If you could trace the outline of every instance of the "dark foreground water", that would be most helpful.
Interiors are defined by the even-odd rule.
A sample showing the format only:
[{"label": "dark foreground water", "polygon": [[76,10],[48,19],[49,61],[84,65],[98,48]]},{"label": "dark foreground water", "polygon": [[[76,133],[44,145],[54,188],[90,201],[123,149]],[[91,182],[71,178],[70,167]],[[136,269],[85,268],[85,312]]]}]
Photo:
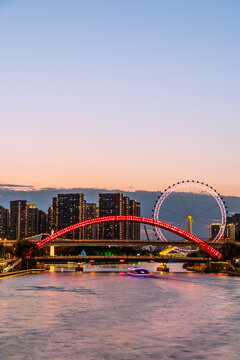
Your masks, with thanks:
[{"label": "dark foreground water", "polygon": [[105,360],[192,359],[240,359],[240,281],[236,278],[209,275],[191,274],[164,274],[150,279],[134,278],[119,274],[105,274],[46,273],[0,280],[0,359],[25,359],[62,359]]}]

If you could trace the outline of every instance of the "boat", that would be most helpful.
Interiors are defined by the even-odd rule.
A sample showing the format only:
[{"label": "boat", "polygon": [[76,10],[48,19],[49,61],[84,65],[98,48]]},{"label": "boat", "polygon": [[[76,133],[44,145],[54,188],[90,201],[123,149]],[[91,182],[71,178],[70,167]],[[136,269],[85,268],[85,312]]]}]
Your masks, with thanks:
[{"label": "boat", "polygon": [[77,263],[76,268],[75,266],[75,271],[79,272],[82,271],[83,271],[83,264],[81,263]]},{"label": "boat", "polygon": [[158,267],[157,266],[157,271],[164,272],[169,272],[169,268],[168,268],[166,263],[160,263]]},{"label": "boat", "polygon": [[138,277],[147,277],[151,276],[151,275],[148,270],[149,269],[137,267],[129,267],[127,272],[125,273],[128,275]]}]

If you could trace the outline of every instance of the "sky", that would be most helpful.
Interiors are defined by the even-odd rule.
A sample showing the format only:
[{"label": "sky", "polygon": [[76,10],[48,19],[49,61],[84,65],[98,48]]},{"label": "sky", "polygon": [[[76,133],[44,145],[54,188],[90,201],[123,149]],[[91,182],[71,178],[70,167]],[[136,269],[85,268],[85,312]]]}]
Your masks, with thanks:
[{"label": "sky", "polygon": [[240,133],[239,100],[240,64],[240,2],[236,0],[173,0],[169,1],[157,0],[43,0],[39,1],[23,0],[0,0],[0,106],[1,122],[0,183],[30,186],[37,188],[93,188],[159,191],[178,181],[190,179],[199,180],[211,185],[224,195],[240,195],[239,137]]}]

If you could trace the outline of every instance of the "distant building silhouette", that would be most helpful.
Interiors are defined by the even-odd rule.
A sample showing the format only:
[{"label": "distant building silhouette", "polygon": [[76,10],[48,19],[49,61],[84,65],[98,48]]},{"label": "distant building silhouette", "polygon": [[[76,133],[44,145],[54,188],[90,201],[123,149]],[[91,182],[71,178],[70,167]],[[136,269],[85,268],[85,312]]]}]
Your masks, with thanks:
[{"label": "distant building silhouette", "polygon": [[[85,220],[88,220],[93,219],[97,217],[97,209],[96,204],[92,203],[86,203],[85,206]],[[85,239],[96,239],[97,235],[97,230],[96,225],[92,225],[94,226],[89,226],[85,228]]]},{"label": "distant building silhouette", "polygon": [[[52,233],[74,224],[99,217],[117,215],[125,215],[140,216],[140,203],[127,197],[124,197],[122,193],[105,193],[99,194],[98,200],[99,206],[93,203],[87,203],[84,199],[84,194],[78,193],[72,193],[68,194],[57,194],[57,196],[52,198],[52,204],[49,208],[47,213],[39,209],[33,204],[27,204],[27,200],[16,200],[10,202],[10,211],[0,205],[0,238],[6,238],[14,240],[28,238],[45,232]],[[140,224],[129,222],[114,222],[95,225],[82,228],[69,233],[69,238],[78,239],[140,239]]]},{"label": "distant building silhouette", "polygon": [[[131,222],[129,226],[130,229],[129,234],[129,239],[135,240],[139,240],[140,238],[140,225],[139,223],[135,223]],[[141,214],[141,207],[140,202],[138,202],[134,200],[130,200],[129,203],[129,215],[136,216],[140,216]]]},{"label": "distant building silhouette", "polygon": [[214,240],[218,234],[220,230],[221,224],[222,223],[212,223],[210,226],[210,240]]},{"label": "distant building silhouette", "polygon": [[228,223],[226,227],[226,236],[228,239],[235,240],[236,236],[236,225],[233,223]]},{"label": "distant building silhouette", "polygon": [[10,202],[9,221],[9,230],[7,236],[10,239],[15,240],[27,238],[38,234],[46,232],[46,215],[43,211],[36,208],[34,204],[27,204],[27,200],[17,200]]},{"label": "distant building silhouette", "polygon": [[38,209],[32,204],[27,204],[26,207],[26,224],[25,233],[25,237],[28,237],[33,236],[38,234]]},{"label": "distant building silhouette", "polygon": [[8,234],[8,230],[9,226],[8,227],[9,219],[9,210],[5,209],[3,206],[0,206],[0,238],[3,239],[7,238]]},{"label": "distant building silhouette", "polygon": [[37,234],[46,233],[48,232],[47,225],[47,213],[43,211],[38,209],[38,227]]},{"label": "distant building silhouette", "polygon": [[[84,195],[79,193],[73,194],[58,194],[56,198],[53,198],[52,206],[49,211],[50,215],[50,226],[52,231],[58,231],[68,226],[75,224],[79,222],[84,221],[85,217],[85,208]],[[79,229],[68,234],[69,238],[84,239],[84,229]]]},{"label": "distant building silhouette", "polygon": [[52,199],[52,204],[49,208],[48,211],[47,220],[48,232],[51,233],[57,231],[57,223],[56,219],[57,209],[57,199],[58,198],[54,197]]},{"label": "distant building silhouette", "polygon": [[235,226],[235,239],[238,241],[240,241],[240,213],[236,213],[231,216],[228,216],[227,221],[228,224],[234,224]]},{"label": "distant building silhouette", "polygon": [[22,239],[26,237],[26,221],[27,201],[25,200],[18,200],[14,201],[10,201],[10,227],[9,238],[14,240],[17,239]]}]

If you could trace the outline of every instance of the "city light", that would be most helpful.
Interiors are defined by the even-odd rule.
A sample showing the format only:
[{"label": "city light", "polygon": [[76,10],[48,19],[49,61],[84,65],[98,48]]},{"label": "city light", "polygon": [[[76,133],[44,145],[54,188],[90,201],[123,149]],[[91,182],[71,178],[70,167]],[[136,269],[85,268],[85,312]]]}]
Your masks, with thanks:
[{"label": "city light", "polygon": [[[38,242],[37,245],[40,248],[47,243],[65,234],[77,229],[87,226],[107,222],[127,221],[132,222],[136,222],[140,223],[147,224],[167,230],[175,234],[180,235],[187,240],[195,242],[201,245],[202,249],[211,256],[215,258],[220,258],[222,257],[221,253],[209,245],[204,241],[189,233],[173,225],[156,220],[143,217],[133,216],[106,216],[108,217],[103,217],[87,220],[65,228],[58,231],[44,239]],[[30,255],[32,251],[31,249],[26,255]]]}]

